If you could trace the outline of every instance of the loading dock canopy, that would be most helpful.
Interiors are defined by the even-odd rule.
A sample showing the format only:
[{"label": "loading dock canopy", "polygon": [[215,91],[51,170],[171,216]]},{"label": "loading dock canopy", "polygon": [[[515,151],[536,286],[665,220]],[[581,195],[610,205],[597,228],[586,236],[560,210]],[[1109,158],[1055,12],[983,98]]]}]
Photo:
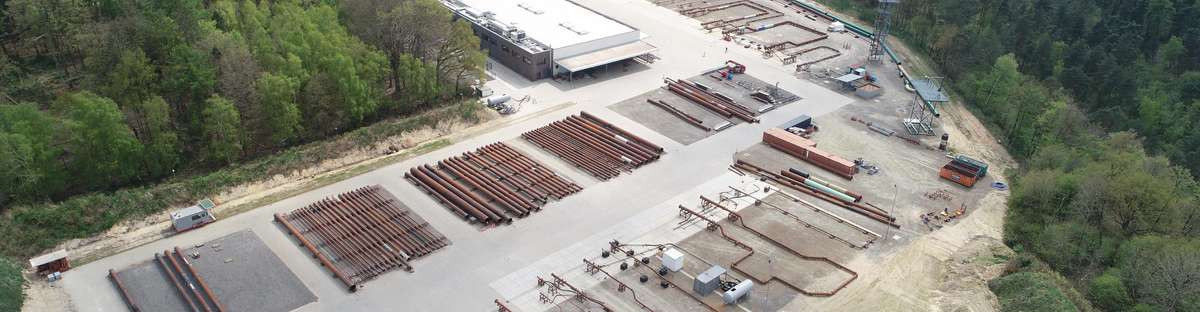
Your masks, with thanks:
[{"label": "loading dock canopy", "polygon": [[657,47],[640,40],[630,43],[570,57],[554,62],[560,67],[570,72],[576,72],[639,56],[657,51]]}]

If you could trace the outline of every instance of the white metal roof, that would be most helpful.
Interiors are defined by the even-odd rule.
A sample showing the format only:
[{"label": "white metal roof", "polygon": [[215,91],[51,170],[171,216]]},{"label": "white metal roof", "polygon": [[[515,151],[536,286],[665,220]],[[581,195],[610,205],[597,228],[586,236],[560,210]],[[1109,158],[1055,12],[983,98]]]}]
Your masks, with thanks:
[{"label": "white metal roof", "polygon": [[628,32],[636,30],[630,27],[567,0],[453,0],[479,12],[491,12],[493,19],[522,30],[530,37],[552,48],[560,48]]},{"label": "white metal roof", "polygon": [[570,57],[556,61],[557,64],[571,72],[575,72],[603,65],[657,51],[656,47],[640,40],[631,43]]},{"label": "white metal roof", "polygon": [[67,253],[65,249],[61,249],[50,253],[35,257],[29,260],[31,267],[35,268],[41,265],[49,263],[57,260],[62,259],[67,257]]}]

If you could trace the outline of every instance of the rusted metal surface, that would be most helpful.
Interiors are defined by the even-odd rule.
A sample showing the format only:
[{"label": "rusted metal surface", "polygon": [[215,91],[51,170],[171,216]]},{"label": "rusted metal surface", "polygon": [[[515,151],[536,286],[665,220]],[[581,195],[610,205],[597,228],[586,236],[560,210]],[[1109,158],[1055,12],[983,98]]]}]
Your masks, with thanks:
[{"label": "rusted metal surface", "polygon": [[857,170],[857,165],[850,161],[828,152],[818,149],[815,143],[811,141],[780,128],[773,128],[763,131],[762,142],[778,150],[817,166],[846,179],[852,180]]},{"label": "rusted metal surface", "polygon": [[[178,276],[182,284],[188,285],[184,288],[190,289],[194,299],[200,303],[199,306],[205,311],[212,312],[213,308],[200,292],[200,291],[184,272],[182,267],[169,250],[162,252],[162,257],[166,258],[170,266],[169,274]],[[187,295],[185,291],[185,296]]]},{"label": "rusted metal surface", "polygon": [[405,177],[449,209],[470,222],[480,222],[484,224],[512,223],[513,217],[520,218],[540,210],[543,205],[554,199],[560,199],[582,190],[578,185],[560,176],[516,150],[502,143],[494,143],[464,154],[438,161],[435,166],[424,165],[411,168]]},{"label": "rusted metal surface", "polygon": [[[691,17],[696,17],[738,6],[747,6],[760,12],[748,15],[709,21],[701,24],[706,29],[720,28],[728,26],[739,26],[743,27],[753,22],[760,21],[783,16],[783,13],[747,0],[740,1],[722,3],[704,7],[698,7],[685,9],[678,11],[682,14]],[[734,27],[735,29],[741,27]]]},{"label": "rusted metal surface", "polygon": [[338,267],[334,265],[332,261],[317,249],[315,244],[312,243],[306,238],[302,234],[297,228],[290,223],[284,215],[280,213],[275,213],[275,220],[284,226],[287,231],[293,236],[297,238],[305,248],[316,257],[323,266],[332,271],[335,277],[342,281],[352,293],[357,290],[357,284],[341,271]]},{"label": "rusted metal surface", "polygon": [[854,212],[898,229],[900,224],[895,223],[895,218],[878,208],[866,205],[860,203],[848,202],[838,199],[827,194],[811,190],[808,187],[785,176],[771,172],[761,168],[756,165],[741,160],[737,160],[733,167],[764,178],[772,182],[826,201],[842,207]]},{"label": "rusted metal surface", "polygon": [[502,303],[499,299],[495,299],[494,302],[497,306],[497,311],[500,312],[513,312],[513,310],[512,310]]},{"label": "rusted metal surface", "polygon": [[605,312],[615,311],[607,304],[602,301],[591,297],[578,288],[572,285],[558,275],[551,273],[549,279],[545,279],[541,277],[537,277],[537,288],[546,287],[546,292],[539,292],[539,299],[542,303],[549,304],[553,304],[557,303],[557,299],[563,297],[568,297],[580,301],[587,301],[599,305]]},{"label": "rusted metal surface", "polygon": [[204,280],[191,265],[184,256],[179,247],[175,247],[173,252],[175,256],[179,258],[182,266],[186,268],[189,275],[194,279],[196,283],[200,285],[201,289],[208,300],[211,301],[213,307],[216,311],[221,312],[227,311],[223,306]]},{"label": "rusted metal surface", "polygon": [[134,302],[123,282],[118,275],[119,274],[115,271],[111,269],[109,271],[109,276],[121,295],[123,300],[132,312],[140,312],[141,308]]},{"label": "rusted metal surface", "polygon": [[[718,312],[719,310],[707,304],[693,293],[686,288],[681,287],[668,278],[659,277],[661,281],[667,282],[669,286],[682,292],[694,301],[703,306],[709,311]],[[621,254],[634,261],[638,261],[635,256],[629,255],[634,251],[630,250],[626,250],[616,241],[612,241],[610,244],[610,250],[615,254]],[[635,267],[641,267],[657,276],[657,272],[648,266],[635,264]]]},{"label": "rusted metal surface", "polygon": [[572,116],[537,129],[521,134],[525,139],[601,180],[607,180],[658,159],[663,152],[662,148],[585,112],[577,116]]},{"label": "rusted metal surface", "polygon": [[784,208],[768,202],[763,199],[753,197],[752,195],[734,187],[728,187],[734,192],[753,199],[757,202],[772,208],[774,210],[790,218],[808,228],[815,230],[831,238],[842,242],[853,248],[860,249],[864,249],[868,247],[881,236],[878,234],[850,221],[828,212],[805,201],[801,201],[815,211],[835,219],[839,223],[852,227],[858,231],[871,237],[872,238],[862,243],[855,243],[834,234],[818,226],[805,221],[785,209]]},{"label": "rusted metal surface", "polygon": [[163,257],[164,253],[155,253],[155,260],[169,277],[181,297],[186,301],[193,312],[199,311],[200,309],[191,295],[184,287],[180,280],[176,270],[169,260]]},{"label": "rusted metal surface", "polygon": [[830,297],[843,289],[858,278],[858,273],[828,258],[809,256],[801,253],[745,224],[740,216],[732,210],[702,196],[701,200],[705,205],[723,210],[729,213],[729,218],[731,222],[754,234],[760,238],[791,254],[804,260],[815,261],[826,263],[852,276],[830,291],[815,291],[803,289],[773,275],[769,280],[760,280],[739,267],[741,263],[751,257],[755,252],[753,248],[726,233],[722,225],[701,213],[683,206],[679,206],[681,216],[688,217],[697,217],[707,222],[707,229],[718,232],[722,237],[736,246],[749,252],[732,263],[732,268],[758,283],[763,284],[773,281],[777,281],[802,294],[815,297]]},{"label": "rusted metal surface", "polygon": [[650,312],[654,312],[654,310],[641,301],[634,290],[629,287],[613,275],[604,270],[603,267],[593,262],[586,259],[582,259],[585,265],[585,272],[590,274],[601,273],[618,284],[618,291],[623,293],[627,290],[630,294],[635,303],[636,303],[644,310]]},{"label": "rusted metal surface", "polygon": [[719,97],[701,88],[690,82],[665,78],[667,89],[681,96],[714,112],[729,118],[735,117],[744,121],[754,123],[760,122],[758,118],[754,116],[755,112],[747,107],[724,98]]},{"label": "rusted metal surface", "polygon": [[363,283],[393,269],[400,269],[411,272],[413,268],[409,261],[427,255],[450,244],[449,240],[434,229],[418,215],[399,204],[395,198],[380,186],[376,185],[357,189],[321,200],[286,214],[276,214],[275,218],[331,271],[353,292],[360,288]]},{"label": "rusted metal surface", "polygon": [[647,99],[647,102],[659,107],[676,116],[688,123],[696,127],[706,131],[712,131],[713,129],[703,124],[703,121],[661,100]]}]

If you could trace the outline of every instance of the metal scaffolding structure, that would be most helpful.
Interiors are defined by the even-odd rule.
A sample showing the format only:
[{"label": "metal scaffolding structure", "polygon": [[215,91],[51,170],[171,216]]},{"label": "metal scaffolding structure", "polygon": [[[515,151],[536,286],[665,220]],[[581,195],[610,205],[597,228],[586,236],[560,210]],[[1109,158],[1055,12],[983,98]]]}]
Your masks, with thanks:
[{"label": "metal scaffolding structure", "polygon": [[877,8],[877,16],[875,20],[875,30],[868,58],[871,62],[880,62],[886,53],[885,48],[886,40],[890,32],[892,11],[895,5],[899,4],[899,0],[879,0]]}]

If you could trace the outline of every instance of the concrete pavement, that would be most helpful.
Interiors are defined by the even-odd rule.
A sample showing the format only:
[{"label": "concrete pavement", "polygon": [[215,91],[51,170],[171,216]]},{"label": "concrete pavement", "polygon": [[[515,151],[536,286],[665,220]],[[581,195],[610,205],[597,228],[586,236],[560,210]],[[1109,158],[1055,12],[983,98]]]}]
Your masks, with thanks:
[{"label": "concrete pavement", "polygon": [[[762,131],[802,114],[821,116],[853,101],[849,98],[791,76],[791,70],[701,31],[696,22],[644,1],[574,0],[579,3],[638,28],[651,36],[645,40],[659,48],[660,60],[644,70],[621,74],[616,71],[599,81],[587,79],[572,83],[548,81],[527,82],[498,69],[500,80],[493,81],[511,87],[515,99],[530,94],[538,103],[526,106],[518,116],[536,116],[456,143],[451,146],[225,219],[201,229],[165,239],[78,267],[65,274],[63,284],[79,311],[124,311],[124,304],[105,276],[109,268],[120,268],[148,259],[155,251],[177,246],[190,246],[244,229],[254,230],[319,299],[296,311],[485,311],[493,307],[492,299],[520,292],[521,283],[496,283],[507,276],[553,256],[578,261],[582,256],[568,250],[578,242],[630,220],[650,209],[675,209],[661,203],[690,193],[713,192],[708,188],[724,189],[726,184],[705,184],[725,174],[734,152],[759,142]],[[550,204],[540,212],[508,225],[483,231],[460,220],[407,181],[401,176],[409,167],[430,163],[489,143],[514,139],[522,133],[583,110],[587,111],[666,148],[667,154],[656,162],[612,180],[591,185],[578,194]],[[392,271],[379,277],[354,294],[349,292],[270,220],[273,213],[293,210],[318,199],[376,183],[386,188],[452,240],[454,244],[414,263],[415,273]],[[762,116],[762,124],[741,124],[686,147],[677,143],[606,108],[606,106],[661,86],[663,77],[685,78],[718,66],[732,58],[749,66],[748,73],[801,96],[802,100]],[[560,160],[538,157],[543,163]],[[556,111],[539,111],[558,106]],[[560,108],[566,101],[574,104]]]}]

